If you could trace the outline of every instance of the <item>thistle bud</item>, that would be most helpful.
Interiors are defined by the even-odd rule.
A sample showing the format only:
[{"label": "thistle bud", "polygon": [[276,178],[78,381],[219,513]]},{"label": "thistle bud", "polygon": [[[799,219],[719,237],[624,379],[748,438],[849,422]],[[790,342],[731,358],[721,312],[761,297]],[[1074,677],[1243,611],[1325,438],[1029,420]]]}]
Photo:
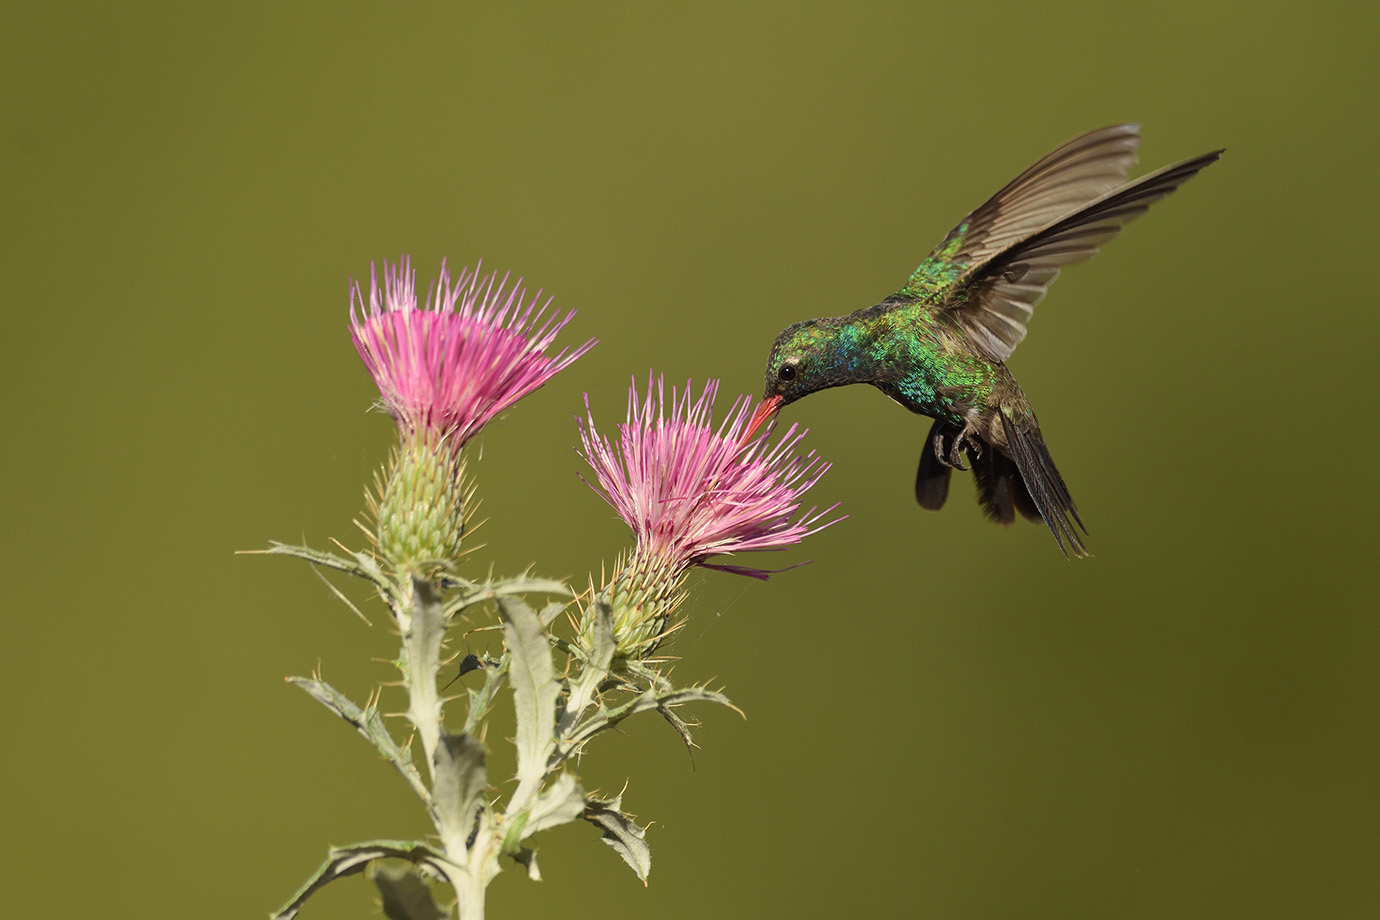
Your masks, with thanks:
[{"label": "thistle bud", "polygon": [[381,555],[399,570],[447,569],[460,554],[465,528],[466,490],[463,459],[444,442],[438,443],[434,433],[422,430],[409,434],[396,446],[390,459],[386,481],[381,483],[374,511],[377,544]]}]

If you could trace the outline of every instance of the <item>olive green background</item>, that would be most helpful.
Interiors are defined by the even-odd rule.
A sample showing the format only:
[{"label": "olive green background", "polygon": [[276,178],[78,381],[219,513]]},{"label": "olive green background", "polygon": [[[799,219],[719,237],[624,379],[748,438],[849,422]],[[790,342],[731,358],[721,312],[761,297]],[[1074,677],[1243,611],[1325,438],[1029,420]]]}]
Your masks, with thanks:
[{"label": "olive green background", "polygon": [[[591,749],[581,773],[653,825],[654,872],[645,890],[588,826],[565,827],[541,839],[542,884],[507,870],[491,888],[490,917],[667,917],[1217,918],[1372,917],[1380,907],[1380,627],[1375,600],[1375,402],[1376,15],[1366,4],[1238,5],[1177,1],[1154,4],[307,5],[28,4],[3,15],[4,452],[3,809],[6,916],[260,917],[289,894],[335,843],[426,831],[417,803],[365,743],[281,678],[315,668],[359,698],[388,673],[392,634],[362,589],[340,585],[376,622],[368,629],[300,562],[232,554],[276,539],[362,543],[351,522],[392,435],[347,336],[347,281],[406,251],[427,279],[442,259],[514,270],[579,312],[566,340],[601,339],[594,352],[488,429],[474,447],[485,523],[474,567],[582,578],[625,545],[625,529],[579,480],[573,419],[586,391],[603,423],[621,416],[629,376],[722,377],[727,394],[757,390],[768,344],[787,322],[866,306],[891,290],[959,218],[1045,151],[1078,132],[1121,119],[1144,124],[1143,169],[1225,145],[1226,157],[1054,286],[1012,362],[1091,530],[1092,560],[1066,563],[1044,529],[987,525],[961,476],[943,514],[920,513],[910,491],[924,423],[865,387],[828,391],[786,410],[834,466],[813,495],[851,517],[770,563],[815,562],[761,584],[713,572],[699,577],[678,674],[720,682],[748,716],[706,710],[694,767],[668,728],[653,718]],[[370,917],[370,888],[356,877],[323,894],[304,917]]]}]

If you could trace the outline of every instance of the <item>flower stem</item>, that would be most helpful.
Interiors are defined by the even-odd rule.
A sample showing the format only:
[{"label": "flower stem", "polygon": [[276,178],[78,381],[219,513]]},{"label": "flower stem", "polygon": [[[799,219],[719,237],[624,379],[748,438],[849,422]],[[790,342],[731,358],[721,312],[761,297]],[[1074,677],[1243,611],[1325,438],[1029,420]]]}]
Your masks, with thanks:
[{"label": "flower stem", "polygon": [[442,727],[442,706],[437,689],[442,642],[445,631],[444,605],[431,582],[409,575],[405,593],[395,611],[403,642],[402,646],[404,678],[409,697],[409,707],[406,714],[422,743],[428,774],[434,778],[434,758]]},{"label": "flower stem", "polygon": [[483,920],[485,911],[485,903],[487,883],[480,872],[468,872],[465,877],[465,883],[457,893],[458,899],[458,915],[461,920]]},{"label": "flower stem", "polygon": [[497,860],[495,854],[500,842],[493,834],[493,829],[487,827],[481,830],[482,840],[477,840],[467,869],[462,877],[451,880],[457,896],[457,911],[459,920],[480,920],[484,919],[487,886],[497,874]]},{"label": "flower stem", "polygon": [[[437,690],[442,646],[446,625],[445,607],[432,581],[410,575],[395,611],[401,633],[405,683],[409,696],[407,715],[421,741],[432,785],[436,783],[435,755],[444,729],[442,703]],[[500,844],[489,821],[481,821],[472,847],[467,853],[464,839],[443,839],[443,844],[456,869],[445,874],[456,894],[459,920],[484,920],[487,885],[497,873],[497,852]]]}]

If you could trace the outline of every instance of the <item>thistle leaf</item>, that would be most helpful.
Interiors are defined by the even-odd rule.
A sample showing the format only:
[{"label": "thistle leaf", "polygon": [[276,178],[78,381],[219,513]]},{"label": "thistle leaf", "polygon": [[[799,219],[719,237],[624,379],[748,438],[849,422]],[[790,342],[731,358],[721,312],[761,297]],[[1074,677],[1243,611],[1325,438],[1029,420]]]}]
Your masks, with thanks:
[{"label": "thistle leaf", "polygon": [[500,597],[498,601],[500,616],[504,624],[505,642],[508,651],[510,676],[513,686],[516,715],[517,778],[521,786],[535,788],[545,774],[548,760],[555,746],[555,726],[556,704],[562,688],[555,677],[550,643],[535,612],[524,602],[514,597]]},{"label": "thistle leaf", "polygon": [[484,747],[478,740],[468,735],[442,735],[434,755],[432,807],[438,830],[448,849],[465,843],[472,831],[487,788],[487,778]]},{"label": "thistle leaf", "polygon": [[413,762],[410,749],[398,746],[385,725],[382,715],[373,704],[363,709],[325,682],[316,678],[288,677],[288,682],[299,687],[354,727],[362,735],[371,742],[382,755],[393,764],[424,802],[430,803],[430,795]]},{"label": "thistle leaf", "polygon": [[561,725],[562,732],[567,731],[582,715],[593,699],[599,687],[608,676],[612,660],[616,650],[616,640],[614,634],[612,607],[606,601],[597,600],[589,613],[591,623],[588,655],[581,670],[579,678],[571,689],[571,693]]},{"label": "thistle leaf", "polygon": [[612,606],[603,599],[595,601],[592,617],[591,642],[586,670],[592,669],[601,673],[598,679],[600,683],[608,673],[616,647],[614,632]]},{"label": "thistle leaf", "polygon": [[535,851],[527,847],[520,847],[515,853],[511,854],[513,859],[526,869],[529,879],[536,881],[542,881],[541,876],[537,863],[537,855]]},{"label": "thistle leaf", "polygon": [[694,687],[679,690],[661,691],[648,689],[630,701],[612,709],[602,708],[585,720],[562,742],[559,752],[559,761],[568,758],[594,736],[613,728],[627,718],[637,713],[649,710],[660,710],[664,713],[689,702],[712,702],[736,709],[725,695],[707,689]]},{"label": "thistle leaf", "polygon": [[562,582],[550,579],[518,577],[516,578],[485,582],[464,591],[447,605],[444,613],[449,618],[472,606],[486,601],[531,594],[559,595],[565,597],[574,597],[571,589]]},{"label": "thistle leaf", "polygon": [[476,734],[496,701],[498,692],[507,673],[510,656],[505,653],[496,663],[483,665],[484,683],[480,688],[468,688],[468,711],[464,728],[464,734]]},{"label": "thistle leaf", "polygon": [[394,587],[371,556],[361,553],[354,553],[350,559],[306,546],[291,545],[272,542],[268,550],[262,552],[269,555],[286,555],[303,559],[315,565],[345,572],[372,582],[384,590],[386,595],[391,594]]},{"label": "thistle leaf", "polygon": [[560,614],[570,605],[570,601],[553,601],[542,608],[539,614],[539,618],[544,628],[549,628],[555,621]]},{"label": "thistle leaf", "polygon": [[450,914],[435,903],[431,888],[413,866],[387,866],[376,863],[370,866],[368,876],[380,891],[382,912],[390,920],[442,920]]},{"label": "thistle leaf", "polygon": [[587,820],[601,828],[603,841],[614,849],[633,870],[646,886],[651,866],[651,855],[649,846],[645,841],[645,829],[636,824],[632,817],[620,811],[621,801],[621,797],[607,801],[591,798],[587,800],[583,816]]},{"label": "thistle leaf", "polygon": [[390,858],[402,859],[420,865],[434,866],[438,869],[448,865],[444,855],[419,841],[377,840],[329,850],[327,859],[291,898],[271,916],[271,920],[290,920],[295,917],[307,899],[327,884],[337,879],[364,871],[375,860]]},{"label": "thistle leaf", "polygon": [[667,707],[658,707],[663,717],[677,733],[686,747],[693,764],[693,757],[695,745],[692,736],[691,727],[698,727],[698,722],[692,723],[682,718],[674,709]]},{"label": "thistle leaf", "polygon": [[585,797],[575,778],[567,773],[562,773],[549,789],[539,795],[530,812],[530,816],[522,830],[520,839],[525,839],[542,830],[571,822],[580,817],[585,808]]}]

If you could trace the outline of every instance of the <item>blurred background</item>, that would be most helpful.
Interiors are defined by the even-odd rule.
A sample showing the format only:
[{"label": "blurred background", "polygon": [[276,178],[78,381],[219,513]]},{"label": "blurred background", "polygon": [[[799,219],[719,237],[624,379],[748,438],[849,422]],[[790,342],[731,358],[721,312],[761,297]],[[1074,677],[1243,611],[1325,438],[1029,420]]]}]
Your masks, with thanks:
[{"label": "blurred background", "polygon": [[[0,250],[7,286],[3,556],[11,571],[0,678],[8,720],[0,790],[10,916],[260,916],[284,901],[334,844],[426,832],[411,793],[359,738],[281,678],[315,669],[358,698],[388,675],[395,639],[364,590],[337,583],[375,622],[367,628],[301,562],[233,554],[278,540],[357,545],[362,486],[385,457],[392,431],[347,337],[347,284],[377,260],[412,253],[424,283],[443,259],[513,271],[579,312],[564,340],[601,339],[595,351],[488,429],[474,447],[484,526],[475,568],[583,579],[627,543],[623,525],[579,480],[573,417],[586,391],[601,421],[621,417],[629,376],[722,377],[727,393],[757,392],[769,343],[786,323],[868,305],[893,290],[957,220],[1044,152],[1081,131],[1120,120],[1143,123],[1142,171],[1224,145],[1226,157],[1054,286],[1012,361],[1091,531],[1092,560],[1067,562],[1043,528],[986,524],[962,475],[943,514],[921,513],[911,497],[914,466],[927,425],[867,387],[830,390],[786,410],[834,467],[812,495],[851,517],[768,564],[815,561],[763,584],[712,572],[698,576],[678,674],[723,685],[748,716],[705,709],[694,765],[668,727],[652,718],[592,748],[581,774],[652,825],[653,873],[645,889],[587,825],[539,838],[543,883],[507,870],[490,889],[490,917],[914,916],[955,918],[1374,917],[1380,898],[1380,620],[1374,595],[1377,508],[1373,248],[1377,13],[1364,3],[1244,6],[1171,0],[1157,4],[482,4],[28,4],[5,13]],[[372,889],[358,876],[328,889],[303,917],[371,917]]]}]

